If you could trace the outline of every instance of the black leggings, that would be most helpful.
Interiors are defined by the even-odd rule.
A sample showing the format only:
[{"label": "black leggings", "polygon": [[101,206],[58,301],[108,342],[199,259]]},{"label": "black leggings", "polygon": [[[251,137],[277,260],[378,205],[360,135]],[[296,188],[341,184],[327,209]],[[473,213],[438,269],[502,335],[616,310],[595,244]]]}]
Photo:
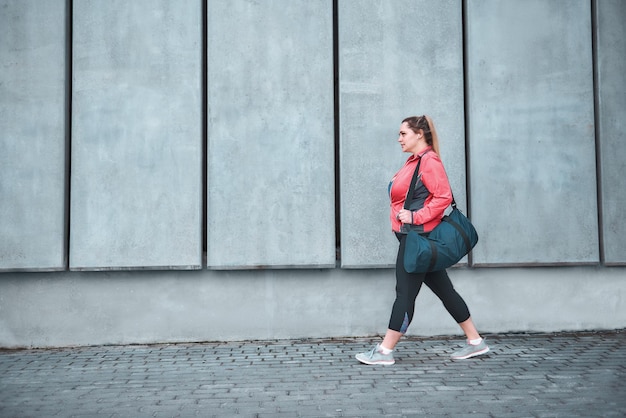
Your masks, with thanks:
[{"label": "black leggings", "polygon": [[404,251],[406,240],[406,234],[397,234],[400,242],[396,264],[396,299],[393,305],[391,316],[389,323],[389,329],[405,334],[413,318],[416,298],[419,293],[422,283],[426,284],[443,303],[446,309],[458,324],[469,319],[470,315],[467,305],[454,288],[445,270],[426,273],[408,273],[404,267]]}]

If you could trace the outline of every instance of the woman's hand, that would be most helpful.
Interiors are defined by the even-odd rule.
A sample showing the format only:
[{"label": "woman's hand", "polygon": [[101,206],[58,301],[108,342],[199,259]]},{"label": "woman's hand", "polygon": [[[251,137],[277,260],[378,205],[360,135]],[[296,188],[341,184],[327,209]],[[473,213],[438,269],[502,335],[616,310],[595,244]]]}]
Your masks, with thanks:
[{"label": "woman's hand", "polygon": [[396,216],[396,219],[402,222],[402,223],[411,224],[413,221],[412,216],[412,212],[408,210],[404,209],[401,209]]}]

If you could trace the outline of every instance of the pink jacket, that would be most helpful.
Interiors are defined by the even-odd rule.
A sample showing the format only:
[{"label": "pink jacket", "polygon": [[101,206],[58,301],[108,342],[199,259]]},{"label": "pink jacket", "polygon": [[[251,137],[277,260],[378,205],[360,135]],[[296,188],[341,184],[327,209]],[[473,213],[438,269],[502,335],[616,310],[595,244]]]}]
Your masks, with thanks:
[{"label": "pink jacket", "polygon": [[[400,170],[394,175],[389,186],[390,204],[390,218],[393,231],[406,233],[410,229],[420,232],[430,232],[440,223],[446,209],[452,203],[452,194],[446,172],[439,156],[429,147],[417,156],[411,155]],[[421,157],[419,176],[411,202],[410,207],[413,217],[413,225],[404,225],[395,217],[403,207],[414,171]]]}]

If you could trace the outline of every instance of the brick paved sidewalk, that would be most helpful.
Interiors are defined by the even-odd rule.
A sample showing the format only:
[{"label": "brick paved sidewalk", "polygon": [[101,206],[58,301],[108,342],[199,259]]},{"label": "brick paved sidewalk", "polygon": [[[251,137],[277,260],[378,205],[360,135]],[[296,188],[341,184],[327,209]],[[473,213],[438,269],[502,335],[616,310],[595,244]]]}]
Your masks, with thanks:
[{"label": "brick paved sidewalk", "polygon": [[486,356],[462,361],[450,361],[449,356],[462,342],[446,338],[406,339],[397,348],[395,366],[365,366],[354,360],[354,354],[370,348],[375,339],[312,340],[90,347],[38,350],[0,351],[0,417],[93,417],[185,417],[189,416],[242,417],[345,417],[374,416],[408,417],[419,416],[488,417],[626,417],[626,331],[566,334],[496,335],[487,337],[493,351]]}]

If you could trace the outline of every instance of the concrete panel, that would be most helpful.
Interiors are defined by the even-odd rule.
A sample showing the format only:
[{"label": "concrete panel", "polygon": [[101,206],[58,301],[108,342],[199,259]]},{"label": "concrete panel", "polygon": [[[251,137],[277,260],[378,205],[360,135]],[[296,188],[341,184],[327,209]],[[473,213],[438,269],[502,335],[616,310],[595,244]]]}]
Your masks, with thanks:
[{"label": "concrete panel", "polygon": [[306,0],[266,2],[220,0],[208,2],[208,244],[207,265],[218,269],[295,266],[302,267],[335,267],[334,158],[332,0],[314,1]]},{"label": "concrete panel", "polygon": [[577,0],[506,2],[495,0],[471,1],[467,3],[467,42],[470,162],[472,219],[481,234],[481,239],[472,254],[475,264],[534,264],[595,263],[599,262],[598,222],[594,127],[594,114],[591,36],[591,8],[588,0]]},{"label": "concrete panel", "polygon": [[439,136],[442,156],[459,206],[465,208],[465,157],[463,85],[462,13],[461,1],[368,0],[359,2],[338,1],[339,49],[341,172],[341,253],[342,267],[376,267],[394,265],[397,251],[397,241],[391,230],[389,219],[388,183],[409,155],[403,154],[396,140],[401,122],[407,116],[429,114],[433,119]]},{"label": "concrete panel", "polygon": [[66,8],[64,0],[42,2],[35,0],[0,0],[0,270],[23,269],[64,269],[66,264],[66,218],[65,214],[66,164],[66,129],[65,124],[66,92]]},{"label": "concrete panel", "polygon": [[[316,338],[379,335],[385,332],[394,297],[394,274],[392,269],[349,270],[345,269],[302,270],[228,271],[132,271],[36,273],[4,273],[0,279],[0,347],[45,347],[85,345],[298,338]],[[626,306],[625,267],[599,268],[598,267],[450,269],[450,277],[470,308],[474,320],[481,333],[618,329],[626,328]],[[415,319],[409,329],[409,335],[462,335],[460,329],[430,290],[424,287],[417,300]]]},{"label": "concrete panel", "polygon": [[626,111],[626,2],[618,0],[597,0],[597,54],[598,112],[602,191],[601,201],[603,225],[603,237],[604,259],[607,264],[626,264],[626,222],[624,222],[624,209],[626,205],[626,125],[624,118]]},{"label": "concrete panel", "polygon": [[202,236],[202,89],[201,85],[202,47],[201,1],[142,0],[129,2],[118,0],[105,2],[78,0],[73,2],[73,95],[70,268],[77,269],[140,268],[200,268]]}]

